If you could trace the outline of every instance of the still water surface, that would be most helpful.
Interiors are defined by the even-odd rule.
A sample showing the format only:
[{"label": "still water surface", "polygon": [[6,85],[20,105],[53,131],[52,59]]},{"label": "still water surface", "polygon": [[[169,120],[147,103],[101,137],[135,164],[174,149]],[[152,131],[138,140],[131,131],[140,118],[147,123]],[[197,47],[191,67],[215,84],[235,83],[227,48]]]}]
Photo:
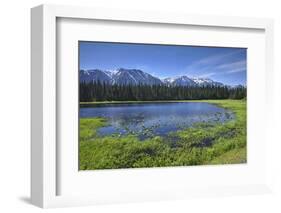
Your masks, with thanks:
[{"label": "still water surface", "polygon": [[107,119],[108,125],[99,129],[98,134],[102,136],[115,134],[120,135],[133,134],[138,135],[140,139],[156,136],[165,136],[172,132],[190,127],[195,124],[203,122],[208,123],[220,123],[225,122],[234,118],[234,114],[230,111],[212,104],[197,102],[174,103],[168,102],[170,103],[165,103],[117,104],[80,105],[80,117],[84,118],[103,117]]}]

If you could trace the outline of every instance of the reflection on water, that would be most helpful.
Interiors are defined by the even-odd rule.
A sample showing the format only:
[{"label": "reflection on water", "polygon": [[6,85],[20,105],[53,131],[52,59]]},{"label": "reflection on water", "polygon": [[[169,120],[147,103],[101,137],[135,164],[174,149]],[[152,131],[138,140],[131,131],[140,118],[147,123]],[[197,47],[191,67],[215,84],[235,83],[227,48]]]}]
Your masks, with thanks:
[{"label": "reflection on water", "polygon": [[232,112],[209,103],[189,102],[182,103],[176,102],[178,103],[152,103],[130,104],[111,104],[89,105],[84,105],[80,106],[80,118],[103,117],[108,120],[108,126],[103,127],[98,130],[98,134],[102,136],[115,134],[119,135],[132,134],[138,135],[142,139],[154,136],[164,136],[172,132],[190,127],[194,124],[203,122],[208,123],[221,123],[233,119],[234,115]]}]

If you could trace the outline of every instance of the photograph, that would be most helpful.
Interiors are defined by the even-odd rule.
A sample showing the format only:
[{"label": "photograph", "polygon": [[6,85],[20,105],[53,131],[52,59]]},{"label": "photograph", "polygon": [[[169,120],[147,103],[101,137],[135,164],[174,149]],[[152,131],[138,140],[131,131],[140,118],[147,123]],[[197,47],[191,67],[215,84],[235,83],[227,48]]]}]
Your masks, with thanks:
[{"label": "photograph", "polygon": [[167,44],[127,43],[92,41],[78,41],[79,111],[79,136],[78,140],[79,160],[79,170],[94,170],[169,167],[207,165],[247,164],[247,48],[202,46]]}]

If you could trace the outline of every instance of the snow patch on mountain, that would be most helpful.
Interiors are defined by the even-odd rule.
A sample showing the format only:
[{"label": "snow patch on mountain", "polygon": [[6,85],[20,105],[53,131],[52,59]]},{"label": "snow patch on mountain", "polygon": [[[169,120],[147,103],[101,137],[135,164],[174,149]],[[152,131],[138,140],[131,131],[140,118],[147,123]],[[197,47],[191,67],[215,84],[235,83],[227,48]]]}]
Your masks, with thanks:
[{"label": "snow patch on mountain", "polygon": [[80,70],[80,82],[97,82],[109,84],[128,85],[159,85],[163,84],[171,86],[186,86],[190,87],[199,86],[224,86],[224,84],[212,80],[208,78],[191,78],[187,76],[182,76],[166,78],[161,80],[158,78],[151,75],[150,74],[138,69],[130,69],[121,68],[114,70],[102,70],[96,69],[84,70]]}]

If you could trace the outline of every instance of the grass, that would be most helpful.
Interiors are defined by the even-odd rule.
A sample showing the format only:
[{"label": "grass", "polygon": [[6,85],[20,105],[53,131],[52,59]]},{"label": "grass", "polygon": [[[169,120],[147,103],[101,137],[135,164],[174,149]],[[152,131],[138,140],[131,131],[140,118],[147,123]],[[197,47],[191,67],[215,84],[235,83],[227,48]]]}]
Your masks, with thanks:
[{"label": "grass", "polygon": [[[169,137],[164,138],[157,136],[151,138],[144,141],[139,141],[138,137],[134,135],[121,136],[116,135],[100,137],[96,134],[97,129],[106,125],[106,120],[102,118],[80,119],[80,132],[79,155],[80,160],[79,164],[80,170],[106,169],[129,168],[155,167],[176,166],[201,165],[246,163],[246,100],[209,100],[207,101],[201,101],[218,105],[218,106],[229,109],[235,113],[235,119],[223,124],[212,125],[201,123],[190,128],[172,133]],[[176,141],[171,140],[176,137]]]},{"label": "grass", "polygon": [[246,149],[247,148],[243,147],[239,149],[234,149],[213,159],[214,160],[210,161],[210,164],[221,164],[222,161],[226,163],[224,164],[233,164],[242,163],[246,163]]}]

